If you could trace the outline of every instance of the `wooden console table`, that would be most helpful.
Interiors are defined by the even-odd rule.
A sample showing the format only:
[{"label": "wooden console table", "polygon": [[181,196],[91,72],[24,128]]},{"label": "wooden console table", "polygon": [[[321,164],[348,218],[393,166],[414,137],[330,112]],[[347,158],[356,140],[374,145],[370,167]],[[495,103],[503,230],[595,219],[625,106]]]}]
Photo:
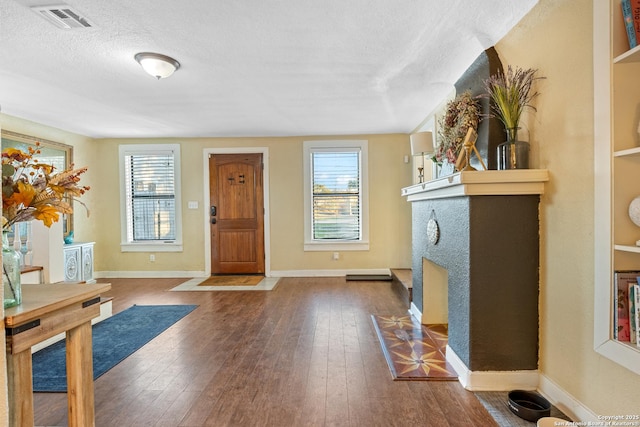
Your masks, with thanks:
[{"label": "wooden console table", "polygon": [[68,412],[68,426],[95,426],[94,403],[91,319],[100,315],[100,295],[111,288],[111,284],[63,284],[29,285],[22,285],[23,302],[20,306],[5,309],[5,320],[9,408],[10,426],[34,426],[31,346],[62,332],[66,332],[66,348]]}]

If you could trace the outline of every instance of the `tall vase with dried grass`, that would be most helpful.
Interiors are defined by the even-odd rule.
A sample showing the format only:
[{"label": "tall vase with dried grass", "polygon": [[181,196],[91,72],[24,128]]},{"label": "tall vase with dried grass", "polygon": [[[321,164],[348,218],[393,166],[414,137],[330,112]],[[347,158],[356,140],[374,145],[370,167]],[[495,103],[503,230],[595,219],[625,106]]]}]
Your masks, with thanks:
[{"label": "tall vase with dried grass", "polygon": [[491,102],[491,111],[505,126],[507,140],[498,146],[498,169],[529,169],[529,155],[530,147],[529,143],[518,139],[519,124],[523,111],[528,108],[537,111],[531,102],[540,94],[532,88],[535,81],[544,77],[536,77],[537,69],[523,69],[519,67],[513,68],[509,65],[506,73],[499,72],[483,82]]}]

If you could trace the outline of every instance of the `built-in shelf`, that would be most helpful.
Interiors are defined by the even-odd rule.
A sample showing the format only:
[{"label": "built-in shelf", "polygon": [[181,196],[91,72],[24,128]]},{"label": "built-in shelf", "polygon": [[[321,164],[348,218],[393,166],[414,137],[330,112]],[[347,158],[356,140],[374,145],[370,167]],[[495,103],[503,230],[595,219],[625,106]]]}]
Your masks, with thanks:
[{"label": "built-in shelf", "polygon": [[614,157],[623,157],[640,156],[640,147],[634,147],[636,148],[627,149],[614,152]]},{"label": "built-in shelf", "polygon": [[636,246],[626,245],[621,245],[617,244],[613,246],[615,250],[620,251],[629,252],[640,253],[640,247]]},{"label": "built-in shelf", "polygon": [[616,64],[627,63],[640,62],[640,45],[632,49],[627,51],[613,59],[613,63]]},{"label": "built-in shelf", "polygon": [[[635,344],[614,340],[614,314],[617,307],[614,290],[617,286],[613,279],[615,270],[640,270],[640,250],[629,237],[630,224],[626,207],[640,189],[637,178],[637,164],[640,157],[640,149],[632,140],[638,125],[636,107],[640,99],[640,86],[635,84],[640,66],[640,46],[630,49],[621,13],[619,0],[593,1],[594,109],[594,245],[594,349],[598,353],[640,376],[640,349]],[[618,236],[618,243],[614,242],[614,236]]]},{"label": "built-in shelf", "polygon": [[615,342],[621,345],[638,353],[640,353],[640,347],[639,347],[634,343],[617,341],[617,339]]}]

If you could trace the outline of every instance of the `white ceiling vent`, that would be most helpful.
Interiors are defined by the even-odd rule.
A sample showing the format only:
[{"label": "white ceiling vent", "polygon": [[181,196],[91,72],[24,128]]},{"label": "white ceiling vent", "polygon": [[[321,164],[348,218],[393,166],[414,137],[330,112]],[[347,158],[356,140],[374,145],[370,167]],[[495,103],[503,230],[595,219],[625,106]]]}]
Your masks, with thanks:
[{"label": "white ceiling vent", "polygon": [[52,23],[56,26],[63,29],[88,28],[93,27],[93,24],[83,17],[74,9],[67,5],[56,5],[54,6],[37,6],[31,7],[32,10]]}]

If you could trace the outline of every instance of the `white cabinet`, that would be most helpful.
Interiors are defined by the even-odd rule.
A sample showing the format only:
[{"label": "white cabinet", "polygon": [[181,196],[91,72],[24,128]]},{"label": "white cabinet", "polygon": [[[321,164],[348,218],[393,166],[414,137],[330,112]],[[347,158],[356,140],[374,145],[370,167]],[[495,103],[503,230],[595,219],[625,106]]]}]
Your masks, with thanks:
[{"label": "white cabinet", "polygon": [[69,247],[65,244],[64,251],[64,280],[76,282],[81,281],[80,262],[80,246],[75,246]]},{"label": "white cabinet", "polygon": [[93,243],[88,243],[81,246],[82,275],[82,280],[91,283],[95,282],[93,275]]},{"label": "white cabinet", "polygon": [[88,242],[82,243],[65,244],[63,249],[64,251],[64,271],[65,281],[95,283],[95,280],[93,276],[93,250],[94,242]]}]

